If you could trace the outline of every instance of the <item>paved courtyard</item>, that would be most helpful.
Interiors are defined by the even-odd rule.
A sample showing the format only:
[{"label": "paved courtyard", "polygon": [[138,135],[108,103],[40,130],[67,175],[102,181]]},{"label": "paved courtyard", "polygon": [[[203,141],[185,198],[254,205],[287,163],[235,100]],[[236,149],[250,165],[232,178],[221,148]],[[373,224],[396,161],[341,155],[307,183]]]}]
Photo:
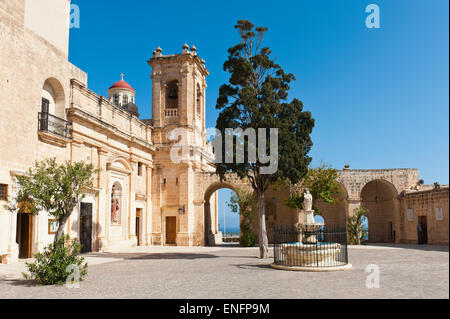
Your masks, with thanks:
[{"label": "paved courtyard", "polygon": [[[449,261],[448,246],[383,246],[350,247],[349,253],[354,269],[346,272],[322,273],[308,273],[274,270],[269,267],[270,260],[257,259],[258,249],[230,247],[200,248],[164,247],[139,248],[118,252],[89,254],[86,258],[89,264],[89,274],[87,280],[81,283],[79,289],[69,289],[65,287],[42,287],[23,280],[20,273],[26,269],[23,262],[11,265],[0,265],[0,298],[167,298],[195,299],[262,298],[288,299],[301,298],[449,298]],[[377,264],[380,270],[380,289],[366,289],[366,267],[370,264]]]}]

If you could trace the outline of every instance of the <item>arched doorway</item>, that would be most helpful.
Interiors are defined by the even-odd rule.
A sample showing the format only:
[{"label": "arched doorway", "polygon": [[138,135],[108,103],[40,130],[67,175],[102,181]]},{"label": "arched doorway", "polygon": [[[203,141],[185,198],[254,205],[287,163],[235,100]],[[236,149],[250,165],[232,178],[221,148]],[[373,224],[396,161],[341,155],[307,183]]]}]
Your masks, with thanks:
[{"label": "arched doorway", "polygon": [[368,241],[373,243],[390,242],[395,242],[398,230],[397,229],[396,213],[398,210],[398,193],[394,185],[387,181],[376,179],[366,184],[361,191],[361,203],[368,210],[367,219],[369,236],[368,237]]},{"label": "arched doorway", "polygon": [[326,203],[322,200],[318,200],[315,205],[322,215],[323,221],[326,225],[331,225],[339,227],[345,228],[348,214],[348,193],[344,185],[340,184],[340,188],[339,193],[335,194],[334,198],[336,202],[334,204],[330,204]]},{"label": "arched doorway", "polygon": [[[219,227],[219,198],[218,194],[220,189],[227,189],[235,192],[235,187],[230,184],[222,182],[218,182],[209,186],[205,192],[204,201],[204,240],[206,246],[215,246],[221,241]],[[226,205],[223,202],[222,205]]]}]

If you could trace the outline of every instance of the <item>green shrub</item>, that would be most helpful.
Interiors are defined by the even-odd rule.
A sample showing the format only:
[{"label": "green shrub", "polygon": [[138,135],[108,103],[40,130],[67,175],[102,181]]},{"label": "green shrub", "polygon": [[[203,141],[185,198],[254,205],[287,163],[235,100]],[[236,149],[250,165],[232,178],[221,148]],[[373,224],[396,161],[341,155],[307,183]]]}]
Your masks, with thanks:
[{"label": "green shrub", "polygon": [[256,235],[254,233],[252,229],[251,224],[248,224],[242,221],[241,226],[241,232],[239,240],[240,244],[240,246],[245,247],[253,247],[257,245],[258,243],[258,239]]},{"label": "green shrub", "polygon": [[360,207],[355,209],[353,215],[347,218],[347,229],[349,237],[348,240],[351,245],[361,245],[366,240],[364,240],[368,234],[366,229],[362,227],[362,223],[364,218],[368,215],[369,211],[361,203]]},{"label": "green shrub", "polygon": [[241,217],[240,230],[240,236],[239,240],[240,246],[245,247],[253,247],[259,242],[258,238],[254,233],[252,228],[253,220],[253,213],[252,209],[257,203],[256,197],[253,191],[244,189],[236,189],[234,194],[231,197],[228,205],[234,213],[239,213]]},{"label": "green shrub", "polygon": [[[73,274],[78,277],[79,281],[82,281],[87,274],[87,263],[84,263],[84,258],[80,256],[81,246],[76,240],[70,240],[69,236],[64,236],[55,243],[51,244],[44,249],[44,251],[39,253],[34,256],[35,260],[26,264],[29,274],[23,272],[24,278],[38,281],[40,284],[45,285],[65,284],[69,276]],[[74,268],[79,269],[78,276],[74,274],[75,270]],[[72,264],[72,267],[68,269]]]}]

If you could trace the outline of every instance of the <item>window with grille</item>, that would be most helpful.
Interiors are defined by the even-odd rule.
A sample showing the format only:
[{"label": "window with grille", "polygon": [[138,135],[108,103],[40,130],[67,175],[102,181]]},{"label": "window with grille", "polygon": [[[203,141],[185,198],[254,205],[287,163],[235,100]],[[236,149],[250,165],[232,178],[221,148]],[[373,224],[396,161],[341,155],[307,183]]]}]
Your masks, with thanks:
[{"label": "window with grille", "polygon": [[41,108],[41,112],[44,113],[49,113],[49,107],[50,103],[48,99],[44,98],[42,98]]},{"label": "window with grille", "polygon": [[0,201],[7,201],[8,199],[8,185],[4,184],[0,184]]}]

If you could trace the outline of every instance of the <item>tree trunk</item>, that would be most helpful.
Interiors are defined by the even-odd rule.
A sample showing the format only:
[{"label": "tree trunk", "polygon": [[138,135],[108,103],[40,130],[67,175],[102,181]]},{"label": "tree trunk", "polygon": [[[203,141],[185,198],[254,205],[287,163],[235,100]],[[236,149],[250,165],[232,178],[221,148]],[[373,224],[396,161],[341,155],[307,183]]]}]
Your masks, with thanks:
[{"label": "tree trunk", "polygon": [[260,254],[260,258],[263,259],[269,258],[268,243],[265,220],[264,196],[264,193],[260,192],[258,192],[258,200],[259,222],[259,242]]},{"label": "tree trunk", "polygon": [[59,226],[56,234],[54,240],[54,244],[56,244],[60,238],[61,239],[64,235],[64,231],[66,224],[68,220],[68,216],[64,215],[65,216],[60,217],[58,221],[59,222]]}]

